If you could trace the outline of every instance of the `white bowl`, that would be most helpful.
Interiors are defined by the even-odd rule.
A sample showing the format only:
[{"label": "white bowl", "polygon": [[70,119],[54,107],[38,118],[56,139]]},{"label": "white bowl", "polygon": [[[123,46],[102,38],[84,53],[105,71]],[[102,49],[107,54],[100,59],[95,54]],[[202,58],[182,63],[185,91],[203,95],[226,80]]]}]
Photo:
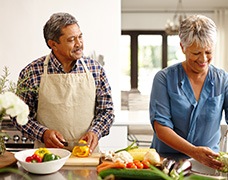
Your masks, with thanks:
[{"label": "white bowl", "polygon": [[50,161],[39,163],[29,163],[25,161],[26,157],[33,155],[34,153],[37,149],[31,149],[20,151],[15,153],[15,157],[19,162],[23,168],[27,171],[31,173],[38,174],[48,174],[53,173],[59,170],[65,163],[70,156],[71,154],[71,152],[65,149],[55,148],[47,148],[50,152],[56,155],[59,155],[61,158],[57,160]]}]

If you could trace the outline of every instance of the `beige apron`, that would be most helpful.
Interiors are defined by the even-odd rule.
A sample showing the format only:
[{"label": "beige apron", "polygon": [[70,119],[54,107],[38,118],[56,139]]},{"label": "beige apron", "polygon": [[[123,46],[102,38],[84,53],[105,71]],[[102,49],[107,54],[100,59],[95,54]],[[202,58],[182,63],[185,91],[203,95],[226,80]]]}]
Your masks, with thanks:
[{"label": "beige apron", "polygon": [[[96,91],[94,78],[90,72],[85,64],[83,59],[81,59],[82,64],[85,70],[85,73],[79,73],[75,74],[71,73],[63,74],[48,74],[47,71],[48,68],[49,54],[44,61],[44,72],[41,79],[39,91],[39,97],[37,115],[37,120],[42,124],[50,129],[57,130],[63,135],[65,139],[71,139],[78,140],[87,131],[90,126],[91,122],[94,117],[95,105],[95,96]],[[43,143],[36,141],[35,146],[36,148],[41,147],[45,147]]]}]

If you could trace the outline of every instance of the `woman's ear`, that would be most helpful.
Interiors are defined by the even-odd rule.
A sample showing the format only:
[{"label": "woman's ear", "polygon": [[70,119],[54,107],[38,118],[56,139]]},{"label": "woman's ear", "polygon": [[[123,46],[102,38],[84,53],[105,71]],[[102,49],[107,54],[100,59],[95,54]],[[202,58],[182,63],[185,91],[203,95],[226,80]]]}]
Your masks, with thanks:
[{"label": "woman's ear", "polygon": [[185,49],[183,45],[182,44],[181,42],[180,45],[180,46],[182,50],[183,54],[185,54]]}]

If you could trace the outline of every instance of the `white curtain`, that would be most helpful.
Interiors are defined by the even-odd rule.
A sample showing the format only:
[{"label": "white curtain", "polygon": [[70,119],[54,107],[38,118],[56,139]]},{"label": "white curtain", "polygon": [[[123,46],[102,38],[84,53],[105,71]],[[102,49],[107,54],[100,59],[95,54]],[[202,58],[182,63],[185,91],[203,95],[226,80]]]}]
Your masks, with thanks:
[{"label": "white curtain", "polygon": [[228,73],[228,9],[216,9],[214,13],[215,13],[215,22],[217,26],[218,30],[218,38],[217,42],[216,51],[214,62],[213,64],[219,68],[221,68],[227,71]]}]

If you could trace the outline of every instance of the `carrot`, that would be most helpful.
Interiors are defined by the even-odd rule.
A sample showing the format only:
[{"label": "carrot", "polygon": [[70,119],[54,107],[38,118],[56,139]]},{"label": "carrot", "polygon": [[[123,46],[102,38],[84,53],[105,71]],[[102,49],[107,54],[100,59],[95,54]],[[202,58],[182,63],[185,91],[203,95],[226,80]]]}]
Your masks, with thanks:
[{"label": "carrot", "polygon": [[113,162],[109,164],[108,163],[102,166],[98,167],[97,166],[97,171],[98,173],[104,170],[112,168],[116,168],[120,169],[125,168],[125,164],[118,162]]},{"label": "carrot", "polygon": [[109,165],[109,164],[113,164],[113,162],[111,161],[105,161],[103,162],[99,165],[96,167],[98,168]]}]

